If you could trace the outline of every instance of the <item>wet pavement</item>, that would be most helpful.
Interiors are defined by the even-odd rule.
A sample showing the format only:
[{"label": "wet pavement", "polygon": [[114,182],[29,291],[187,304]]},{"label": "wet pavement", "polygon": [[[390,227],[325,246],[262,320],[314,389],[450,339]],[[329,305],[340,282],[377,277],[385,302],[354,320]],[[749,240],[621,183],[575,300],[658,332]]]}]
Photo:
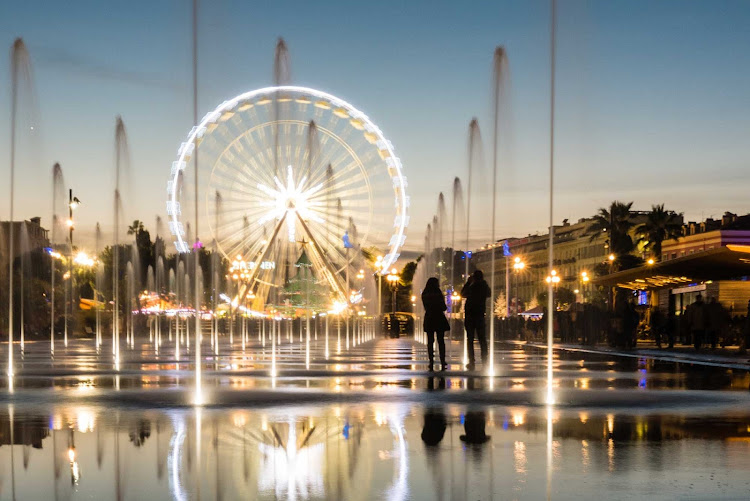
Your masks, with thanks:
[{"label": "wet pavement", "polygon": [[[460,370],[463,348],[457,340],[449,344],[451,368],[447,373],[427,373],[425,345],[413,340],[350,335],[348,348],[345,335],[311,336],[309,344],[285,331],[277,347],[248,339],[244,351],[238,339],[221,338],[217,357],[204,339],[203,390],[206,405],[194,407],[194,352],[165,338],[158,352],[148,336],[136,337],[133,349],[123,346],[119,365],[113,363],[111,343],[97,350],[91,340],[73,340],[50,357],[48,342],[27,342],[22,357],[17,350],[14,383],[0,392],[0,499],[699,499],[746,499],[750,484],[750,374],[738,368],[591,352],[555,351],[554,367],[555,406],[545,406],[546,352],[533,346],[497,344],[494,377]],[[7,343],[0,354],[7,361]]]}]

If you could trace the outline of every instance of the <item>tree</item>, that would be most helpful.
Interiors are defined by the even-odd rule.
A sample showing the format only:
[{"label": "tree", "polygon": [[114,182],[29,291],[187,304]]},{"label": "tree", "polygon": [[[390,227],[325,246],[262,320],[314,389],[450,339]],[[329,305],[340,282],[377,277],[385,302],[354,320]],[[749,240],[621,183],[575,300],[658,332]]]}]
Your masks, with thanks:
[{"label": "tree", "polygon": [[618,258],[632,252],[635,246],[629,232],[633,228],[634,224],[630,213],[633,202],[625,203],[617,201],[613,201],[609,208],[600,208],[589,231],[592,241],[604,234],[606,234],[610,252]]},{"label": "tree", "polygon": [[[557,287],[553,296],[556,306],[564,306],[576,302],[576,296],[574,292],[567,288],[563,287]],[[546,308],[548,303],[547,289],[538,294],[536,298],[537,302]]]},{"label": "tree", "polygon": [[146,281],[146,275],[149,265],[155,270],[154,253],[154,245],[152,244],[149,231],[145,229],[143,222],[139,220],[135,220],[128,228],[127,234],[135,237],[135,242],[138,255],[137,268],[138,273],[137,280],[136,289],[139,290],[144,288]]},{"label": "tree", "polygon": [[139,220],[134,220],[133,222],[128,228],[127,234],[130,235],[136,235],[140,232],[144,231],[145,228],[143,222]]},{"label": "tree", "polygon": [[678,239],[681,235],[682,226],[680,223],[681,215],[674,212],[665,210],[663,203],[657,205],[653,205],[647,216],[646,222],[640,225],[636,229],[636,234],[638,238],[638,243],[644,245],[644,249],[657,261],[661,259],[661,254],[662,244],[664,240],[673,239]]},{"label": "tree", "polygon": [[502,319],[506,318],[507,314],[507,302],[505,294],[501,292],[497,297],[494,303],[494,316],[497,318]]}]

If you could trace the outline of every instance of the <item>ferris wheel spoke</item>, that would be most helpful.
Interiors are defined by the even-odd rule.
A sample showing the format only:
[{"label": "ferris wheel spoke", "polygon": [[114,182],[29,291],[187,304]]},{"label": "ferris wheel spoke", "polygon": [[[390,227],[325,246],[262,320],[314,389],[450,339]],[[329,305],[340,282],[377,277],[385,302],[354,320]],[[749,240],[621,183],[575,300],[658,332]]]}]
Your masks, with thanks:
[{"label": "ferris wheel spoke", "polygon": [[[261,268],[261,263],[267,258],[268,254],[271,249],[286,218],[286,212],[275,226],[275,227],[270,239],[266,241],[262,248],[258,258],[254,261],[254,265],[251,270],[248,280],[247,281],[251,289]],[[241,300],[244,301],[244,294]],[[245,295],[248,294],[246,290]]]},{"label": "ferris wheel spoke", "polygon": [[340,277],[330,265],[318,243],[314,236],[310,231],[307,225],[300,215],[296,213],[297,218],[303,231],[309,237],[313,256],[312,262],[318,262],[318,268],[333,289],[337,291],[343,301],[348,302],[348,293],[345,286],[341,282]]}]

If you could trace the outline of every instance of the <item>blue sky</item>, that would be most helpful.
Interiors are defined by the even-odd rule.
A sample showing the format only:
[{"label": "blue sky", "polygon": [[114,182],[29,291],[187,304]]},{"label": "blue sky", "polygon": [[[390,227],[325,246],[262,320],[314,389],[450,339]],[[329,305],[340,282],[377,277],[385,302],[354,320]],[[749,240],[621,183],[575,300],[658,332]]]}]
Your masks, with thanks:
[{"label": "blue sky", "polygon": [[[546,228],[549,142],[549,5],[547,1],[407,2],[253,2],[229,0],[203,1],[200,13],[199,116],[242,91],[272,84],[272,52],[278,36],[284,36],[290,49],[293,83],[319,88],[342,97],[369,115],[393,142],[410,182],[412,217],[407,247],[422,248],[424,228],[435,213],[439,191],[444,191],[449,202],[453,176],[465,178],[468,122],[478,116],[489,160],[491,140],[490,87],[492,54],[496,45],[505,45],[510,59],[510,112],[503,117],[504,145],[500,156],[497,236],[520,236]],[[558,1],[557,122],[555,220],[584,218],[614,199],[633,201],[639,210],[661,202],[694,220],[728,211],[749,212],[750,156],[750,3],[741,1]],[[51,164],[61,161],[67,182],[85,203],[79,213],[78,238],[90,238],[97,220],[110,227],[115,115],[121,114],[128,130],[132,159],[131,192],[125,207],[127,219],[143,219],[149,226],[164,210],[166,179],[177,148],[191,126],[190,1],[164,0],[121,2],[28,0],[0,2],[0,45],[10,47],[15,36],[23,36],[32,56],[41,121],[36,151],[19,153],[22,165],[17,181],[17,217],[50,216]],[[489,237],[489,171],[474,198],[472,232],[480,240]],[[9,116],[9,75],[7,62],[0,65],[0,115]],[[8,152],[8,119],[0,120],[1,151]],[[0,187],[7,187],[8,153],[0,159]],[[8,217],[7,203],[1,203],[0,218]]]}]

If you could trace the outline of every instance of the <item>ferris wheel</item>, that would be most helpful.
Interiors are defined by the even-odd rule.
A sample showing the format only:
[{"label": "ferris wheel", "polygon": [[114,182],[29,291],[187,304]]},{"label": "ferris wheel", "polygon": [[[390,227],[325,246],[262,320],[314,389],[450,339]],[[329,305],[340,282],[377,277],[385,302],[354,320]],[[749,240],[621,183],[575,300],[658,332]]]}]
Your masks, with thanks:
[{"label": "ferris wheel", "polygon": [[[408,219],[409,198],[406,193],[407,182],[392,145],[366,115],[341,99],[317,90],[294,86],[280,86],[260,89],[245,93],[223,103],[203,118],[180,147],[170,175],[167,206],[172,234],[178,252],[188,252],[201,235],[191,236],[186,230],[197,195],[203,230],[209,227],[212,239],[202,241],[208,247],[214,246],[230,261],[240,258],[247,263],[247,281],[244,293],[256,297],[254,307],[261,308],[275,297],[295,274],[301,263],[308,263],[319,283],[327,285],[334,300],[349,302],[349,278],[363,248],[384,253],[383,268],[388,269],[394,264],[404,243]],[[198,149],[199,193],[195,194],[185,177],[191,175],[196,145]]]}]

